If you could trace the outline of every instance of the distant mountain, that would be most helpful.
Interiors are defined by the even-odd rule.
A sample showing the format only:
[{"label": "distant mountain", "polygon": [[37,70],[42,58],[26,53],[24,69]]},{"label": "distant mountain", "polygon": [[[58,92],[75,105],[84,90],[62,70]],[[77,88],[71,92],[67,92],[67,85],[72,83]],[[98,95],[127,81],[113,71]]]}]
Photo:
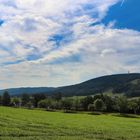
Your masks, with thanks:
[{"label": "distant mountain", "polygon": [[8,89],[0,90],[0,94],[3,94],[4,91],[7,91],[11,94],[9,95],[14,95],[12,96],[16,95],[20,95],[24,93],[30,94],[41,93],[49,93],[53,91],[54,89],[55,91],[55,88],[49,87],[26,87],[24,88],[12,88]]},{"label": "distant mountain", "polygon": [[[111,92],[114,94],[124,94],[131,97],[140,96],[140,74],[138,73],[133,73],[131,74],[124,74],[110,75],[104,76],[90,80],[87,81],[79,84],[69,86],[54,88],[41,87],[35,88],[21,88],[5,89],[12,95],[19,95],[23,93],[33,94],[36,93],[45,93],[50,95],[51,94],[58,93],[62,93],[62,95],[67,96],[80,96],[93,95],[98,93]],[[1,90],[0,93],[3,93],[4,90]]]}]

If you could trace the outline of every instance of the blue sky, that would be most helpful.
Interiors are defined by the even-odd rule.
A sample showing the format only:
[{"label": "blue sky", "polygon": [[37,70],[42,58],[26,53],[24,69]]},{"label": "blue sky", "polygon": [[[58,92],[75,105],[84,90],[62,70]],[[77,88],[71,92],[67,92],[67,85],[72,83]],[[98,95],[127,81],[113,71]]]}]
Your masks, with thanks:
[{"label": "blue sky", "polygon": [[114,5],[110,8],[108,13],[102,21],[104,24],[108,24],[110,22],[108,21],[113,21],[113,19],[116,23],[115,27],[118,28],[122,29],[125,28],[136,30],[140,31],[140,25],[139,27],[140,19],[140,13],[139,15],[140,9],[140,1],[136,0],[125,0],[122,6],[120,6],[120,3],[118,3]]},{"label": "blue sky", "polygon": [[128,71],[133,72],[139,72],[140,66],[140,23],[140,0],[76,0],[39,0],[0,0],[0,67],[1,65],[0,74],[1,79],[0,84],[0,89],[13,87],[42,86],[60,86],[74,84],[96,77],[109,74],[124,73]]}]

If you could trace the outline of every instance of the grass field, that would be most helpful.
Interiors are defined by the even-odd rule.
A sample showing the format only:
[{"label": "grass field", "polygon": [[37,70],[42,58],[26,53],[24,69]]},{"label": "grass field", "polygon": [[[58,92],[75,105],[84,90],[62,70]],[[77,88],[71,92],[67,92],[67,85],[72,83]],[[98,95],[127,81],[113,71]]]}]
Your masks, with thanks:
[{"label": "grass field", "polygon": [[58,112],[50,112],[38,110],[32,110],[20,109],[12,108],[0,107],[0,140],[140,140],[140,118],[136,116],[137,117],[124,117],[116,116],[112,114],[101,115],[81,114],[69,114]]}]

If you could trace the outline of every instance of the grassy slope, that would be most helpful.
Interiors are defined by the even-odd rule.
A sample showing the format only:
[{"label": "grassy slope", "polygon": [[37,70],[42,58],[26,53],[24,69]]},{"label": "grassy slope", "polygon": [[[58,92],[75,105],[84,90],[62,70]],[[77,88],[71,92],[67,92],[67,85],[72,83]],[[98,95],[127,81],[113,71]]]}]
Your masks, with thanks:
[{"label": "grassy slope", "polygon": [[0,107],[0,140],[139,140],[140,136],[140,118],[128,118],[120,117],[109,115],[98,115],[78,114],[66,114],[59,112],[49,112],[37,110],[16,109],[10,108]]}]

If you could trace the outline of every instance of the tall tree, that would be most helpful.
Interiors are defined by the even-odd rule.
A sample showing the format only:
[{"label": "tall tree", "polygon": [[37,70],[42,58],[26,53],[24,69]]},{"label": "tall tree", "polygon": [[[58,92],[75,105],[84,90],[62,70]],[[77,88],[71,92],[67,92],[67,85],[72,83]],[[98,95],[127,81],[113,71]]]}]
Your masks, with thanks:
[{"label": "tall tree", "polygon": [[23,95],[22,93],[21,101],[23,106],[25,106],[30,100],[30,96],[28,94],[24,93]]},{"label": "tall tree", "polygon": [[46,99],[46,95],[44,94],[34,94],[33,97],[33,102],[35,107],[39,106],[38,105],[38,102],[42,100]]},{"label": "tall tree", "polygon": [[3,94],[2,99],[2,105],[7,106],[9,106],[11,101],[11,98],[8,92],[9,91],[5,91]]},{"label": "tall tree", "polygon": [[119,107],[119,112],[122,113],[126,113],[128,110],[128,102],[126,97],[124,96],[120,96],[118,99],[117,103]]},{"label": "tall tree", "polygon": [[2,96],[0,96],[0,105],[2,105]]},{"label": "tall tree", "polygon": [[93,100],[92,96],[88,96],[84,98],[81,100],[81,105],[84,110],[88,110],[89,103],[90,104],[94,103],[93,102]]}]

